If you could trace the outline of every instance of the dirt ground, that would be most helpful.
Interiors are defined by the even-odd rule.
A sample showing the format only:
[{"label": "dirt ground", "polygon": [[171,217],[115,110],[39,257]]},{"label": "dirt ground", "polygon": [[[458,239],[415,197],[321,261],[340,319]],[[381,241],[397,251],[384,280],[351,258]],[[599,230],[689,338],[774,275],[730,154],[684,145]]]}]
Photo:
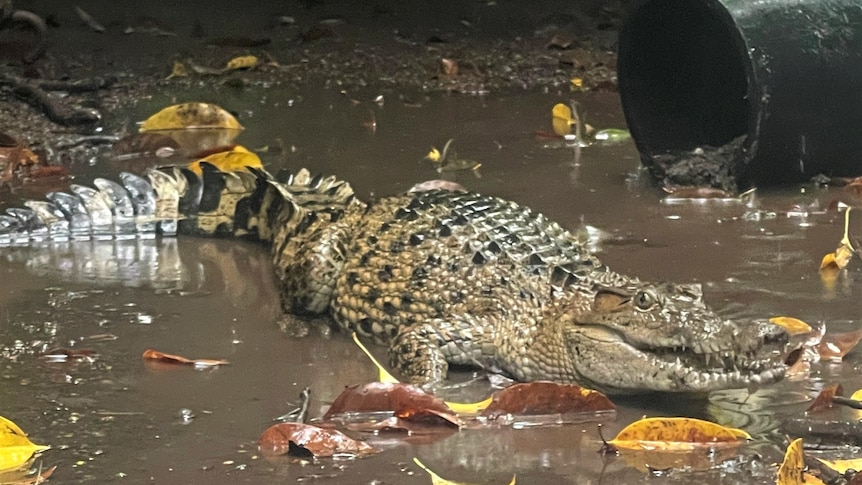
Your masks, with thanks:
[{"label": "dirt ground", "polygon": [[[24,59],[38,46],[36,36],[22,24],[8,24],[0,32],[0,131],[26,142],[53,164],[92,163],[109,149],[95,140],[81,139],[83,135],[120,135],[136,129],[112,114],[118,109],[175,88],[225,86],[240,90],[253,86],[274,89],[314,90],[322,87],[355,96],[359,93],[393,93],[405,103],[421,93],[450,92],[469,96],[524,90],[573,89],[616,91],[615,54],[617,30],[623,14],[622,4],[614,0],[546,1],[539,4],[490,0],[463,2],[385,1],[359,2],[323,0],[246,2],[210,1],[128,3],[99,0],[84,0],[74,3],[44,0],[15,3],[13,7],[33,12],[46,21],[45,50],[33,63]],[[19,89],[21,84],[33,85],[56,80],[68,82],[95,82],[101,89],[73,92],[68,89],[50,92],[50,98],[70,119],[57,123],[48,119],[45,108]],[[254,69],[218,73],[230,59],[245,55],[256,55],[263,63]],[[183,63],[188,76],[170,76],[175,62]]]}]

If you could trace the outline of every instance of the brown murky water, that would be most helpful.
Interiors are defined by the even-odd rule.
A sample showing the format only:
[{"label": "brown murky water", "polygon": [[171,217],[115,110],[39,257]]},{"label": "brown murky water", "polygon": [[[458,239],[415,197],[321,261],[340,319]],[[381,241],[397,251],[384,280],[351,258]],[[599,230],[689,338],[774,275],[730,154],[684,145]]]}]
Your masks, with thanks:
[{"label": "brown murky water", "polygon": [[[0,250],[0,414],[14,419],[37,442],[53,446],[42,458],[45,466],[59,465],[54,480],[59,483],[261,483],[428,484],[430,479],[411,462],[414,455],[445,477],[473,483],[508,483],[514,473],[520,483],[637,483],[645,479],[644,472],[626,466],[623,459],[601,458],[596,423],[464,430],[429,444],[384,436],[368,437],[386,451],[364,459],[324,459],[304,464],[291,460],[271,462],[257,456],[255,441],[263,430],[295,406],[302,388],[312,388],[311,416],[317,416],[345,385],[373,380],[376,371],[344,334],[314,334],[298,341],[285,336],[275,323],[280,313],[266,250],[250,243],[182,237],[176,240],[108,242]],[[613,238],[601,247],[600,258],[617,270],[647,279],[703,283],[708,301],[737,319],[789,315],[811,322],[825,321],[832,332],[856,328],[862,289],[858,272],[851,272],[832,289],[823,287],[816,268],[822,255],[836,246],[844,220],[836,212],[795,215],[787,210],[816,201],[825,208],[834,193],[797,189],[759,194],[760,210],[777,214],[759,221],[743,220],[743,205],[662,205],[660,191],[634,176],[638,162],[633,145],[585,148],[577,165],[572,149],[547,147],[534,133],[549,128],[549,107],[571,95],[522,93],[484,98],[438,95],[409,99],[422,105],[411,108],[388,92],[383,108],[370,102],[379,93],[367,92],[360,107],[333,91],[299,94],[253,89],[240,93],[225,89],[206,97],[237,108],[247,129],[239,141],[251,148],[276,145],[279,138],[290,150],[285,165],[336,174],[352,182],[360,197],[403,191],[419,181],[440,177],[422,156],[451,137],[460,156],[482,161],[481,179],[468,172],[444,175],[475,190],[510,198],[541,211],[571,229],[582,221],[609,231]],[[766,466],[778,459],[781,433],[775,430],[782,416],[800,413],[800,402],[826,382],[841,381],[849,390],[862,387],[857,353],[840,365],[817,364],[810,379],[784,382],[765,390],[721,393],[704,402],[651,397],[622,402],[616,418],[603,421],[606,437],[643,415],[701,415],[746,428],[759,439],[741,451],[747,460],[707,472],[676,472],[650,479],[656,483],[774,483],[774,471]],[[230,359],[231,365],[211,370],[146,365],[139,356],[146,347],[188,356]],[[623,127],[624,121],[615,95],[591,95],[580,98],[594,127]],[[95,363],[47,363],[36,356],[42,349],[73,346],[99,351]],[[138,120],[172,101],[166,98],[142,101],[127,117]],[[375,134],[360,125],[372,110],[379,125]],[[201,92],[172,92],[172,99],[195,99]],[[281,155],[269,152],[263,159],[274,166],[284,163]],[[119,168],[99,162],[92,173]],[[92,338],[104,334],[116,335],[116,341]]]}]

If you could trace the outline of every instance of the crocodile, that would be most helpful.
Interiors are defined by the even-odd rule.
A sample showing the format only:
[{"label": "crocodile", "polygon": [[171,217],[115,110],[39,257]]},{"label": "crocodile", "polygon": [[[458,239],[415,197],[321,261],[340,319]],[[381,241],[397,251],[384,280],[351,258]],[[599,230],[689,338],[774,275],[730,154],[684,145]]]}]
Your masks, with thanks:
[{"label": "crocodile", "polygon": [[348,183],[335,177],[312,176],[308,170],[274,175],[257,168],[224,172],[204,162],[200,176],[186,168],[151,169],[144,177],[123,172],[119,182],[96,178],[93,188],[73,184],[71,193],[50,193],[45,201],[30,201],[0,217],[0,245],[28,244],[35,240],[171,237],[178,233],[251,238],[269,244],[284,310],[292,315],[331,316],[340,328],[388,347],[392,367],[410,382],[427,385],[444,384],[450,366],[477,366],[523,381],[546,380],[578,384],[614,395],[653,392],[695,393],[768,384],[783,378],[785,367],[774,351],[788,337],[782,328],[763,322],[738,323],[719,316],[705,304],[698,284],[652,283],[614,272],[603,264],[570,232],[539,213],[509,200],[456,189],[422,189],[365,202],[359,200]]}]

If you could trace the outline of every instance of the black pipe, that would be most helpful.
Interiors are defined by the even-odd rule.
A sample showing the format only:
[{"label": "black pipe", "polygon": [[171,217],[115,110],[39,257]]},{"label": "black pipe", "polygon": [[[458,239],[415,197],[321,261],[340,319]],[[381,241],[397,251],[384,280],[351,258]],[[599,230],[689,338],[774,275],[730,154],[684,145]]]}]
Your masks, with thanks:
[{"label": "black pipe", "polygon": [[773,185],[806,181],[815,175],[844,176],[862,175],[862,3],[857,0],[639,0],[634,4],[619,34],[618,82],[627,121],[643,162],[654,174],[672,183],[722,186]]}]

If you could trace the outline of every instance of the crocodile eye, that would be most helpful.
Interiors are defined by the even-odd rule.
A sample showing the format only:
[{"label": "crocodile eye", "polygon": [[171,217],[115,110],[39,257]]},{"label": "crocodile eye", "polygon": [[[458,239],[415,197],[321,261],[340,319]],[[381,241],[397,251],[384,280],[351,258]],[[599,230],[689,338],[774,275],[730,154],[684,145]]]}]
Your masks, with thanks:
[{"label": "crocodile eye", "polygon": [[634,298],[634,302],[637,307],[642,310],[649,310],[657,303],[657,299],[655,295],[651,292],[642,290],[637,292]]}]

